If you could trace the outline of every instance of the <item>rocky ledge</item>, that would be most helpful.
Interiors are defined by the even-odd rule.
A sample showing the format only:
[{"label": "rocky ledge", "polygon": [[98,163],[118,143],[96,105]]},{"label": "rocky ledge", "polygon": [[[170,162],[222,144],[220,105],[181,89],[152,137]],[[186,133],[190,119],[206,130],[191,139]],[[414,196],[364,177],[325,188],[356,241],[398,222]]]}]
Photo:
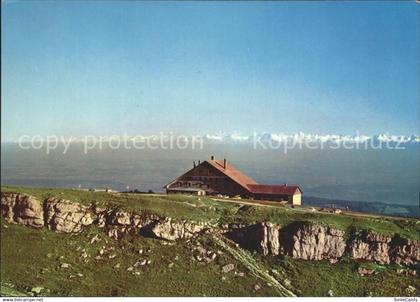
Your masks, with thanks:
[{"label": "rocky ledge", "polygon": [[397,234],[393,236],[379,235],[367,230],[359,232],[351,231],[347,233],[341,230],[300,221],[294,222],[283,227],[269,222],[264,222],[249,226],[221,227],[217,228],[204,223],[189,221],[175,221],[171,218],[143,212],[130,212],[117,209],[107,209],[98,207],[94,204],[87,206],[66,200],[54,198],[48,198],[42,201],[27,194],[1,192],[1,213],[5,220],[11,223],[21,224],[37,228],[46,227],[53,231],[63,233],[78,233],[88,226],[94,224],[106,230],[108,236],[118,239],[126,233],[131,233],[168,240],[188,239],[207,232],[220,232],[244,248],[256,251],[264,255],[287,255],[296,259],[313,260],[328,260],[333,263],[342,257],[347,255],[354,259],[373,261],[383,264],[389,264],[394,263],[411,267],[418,266],[420,258],[420,242],[403,238]]},{"label": "rocky ledge", "polygon": [[85,206],[78,203],[62,199],[52,198],[48,198],[42,201],[34,197],[25,194],[1,192],[1,213],[5,220],[11,223],[21,224],[37,228],[46,227],[53,231],[61,233],[77,233],[82,231],[86,227],[93,224],[105,229],[109,236],[118,239],[126,233],[137,233],[168,240],[187,239],[209,230],[209,226],[203,223],[186,221],[174,221],[170,218],[147,213],[138,213],[125,211],[117,209],[106,209],[98,207],[94,204],[90,206]]},{"label": "rocky ledge", "polygon": [[354,259],[372,261],[382,264],[390,264],[394,263],[409,266],[416,266],[420,260],[420,242],[403,238],[398,235],[390,236],[380,235],[364,229],[360,232],[351,231],[348,235],[344,231],[328,227],[298,221],[281,228],[277,225],[270,223],[261,223],[227,232],[227,237],[238,243],[241,246],[248,249],[255,250],[264,255],[287,255],[296,259],[313,260],[328,260],[333,263],[345,255],[347,255]]}]

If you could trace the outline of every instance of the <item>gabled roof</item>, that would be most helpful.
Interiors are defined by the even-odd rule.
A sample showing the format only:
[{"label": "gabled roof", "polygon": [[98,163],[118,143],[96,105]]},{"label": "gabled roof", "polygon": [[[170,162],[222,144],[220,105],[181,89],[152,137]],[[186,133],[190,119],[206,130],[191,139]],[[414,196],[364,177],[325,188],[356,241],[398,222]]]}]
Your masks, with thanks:
[{"label": "gabled roof", "polygon": [[251,184],[247,186],[251,192],[255,194],[269,194],[288,195],[292,195],[296,193],[297,193],[297,191],[301,192],[300,188],[297,186],[277,185],[271,185],[255,184]]},{"label": "gabled roof", "polygon": [[[302,192],[298,186],[276,185],[269,185],[259,184],[254,180],[237,169],[231,164],[227,163],[226,169],[224,166],[224,161],[212,159],[213,160],[207,160],[203,162],[199,165],[207,164],[213,167],[241,186],[248,191],[255,194],[268,194],[289,195],[293,195],[299,192]],[[178,177],[169,183],[165,186],[166,188],[188,173],[196,168],[191,169],[182,175]]]},{"label": "gabled roof", "polygon": [[174,179],[164,186],[163,188],[169,188],[167,187],[174,183],[179,179],[186,175],[191,171],[196,168],[194,167],[183,174]]},{"label": "gabled roof", "polygon": [[[215,168],[222,173],[237,183],[245,189],[249,191],[248,184],[257,184],[257,182],[237,169],[232,165],[228,162],[226,170],[224,167],[224,161],[220,160],[207,160],[198,165],[197,167],[206,163]],[[179,179],[186,175],[191,171],[195,169],[196,167],[189,170],[185,173],[173,180],[171,182],[164,186],[164,188],[166,188],[170,185],[177,181]]]},{"label": "gabled roof", "polygon": [[248,185],[251,184],[257,184],[257,182],[237,169],[232,165],[229,163],[227,163],[227,167],[225,170],[224,165],[224,161],[220,160],[207,160],[209,161],[204,161],[214,167],[221,172],[243,187],[247,190],[249,190]]}]

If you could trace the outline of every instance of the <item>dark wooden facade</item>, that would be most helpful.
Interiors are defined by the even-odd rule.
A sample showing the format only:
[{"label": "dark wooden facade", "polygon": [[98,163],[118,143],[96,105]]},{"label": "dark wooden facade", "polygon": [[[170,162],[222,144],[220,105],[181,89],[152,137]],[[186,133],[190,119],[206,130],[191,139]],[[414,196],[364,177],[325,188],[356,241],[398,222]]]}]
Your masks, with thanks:
[{"label": "dark wooden facade", "polygon": [[[214,195],[218,194],[231,196],[249,196],[248,191],[243,187],[206,161],[205,161],[166,186],[167,192],[176,191],[180,192],[182,187],[188,189],[190,188],[201,189],[205,191],[207,195]],[[187,194],[189,190],[185,190]]]},{"label": "dark wooden facade", "polygon": [[233,166],[227,163],[226,159],[222,161],[216,160],[212,156],[211,160],[196,164],[194,163],[193,168],[184,174],[174,180],[165,186],[167,193],[177,193],[203,195],[226,195],[230,197],[239,196],[243,198],[253,199],[268,200],[290,203],[294,205],[301,205],[301,191],[298,186],[276,185],[269,185],[259,184],[249,177],[238,170]]}]

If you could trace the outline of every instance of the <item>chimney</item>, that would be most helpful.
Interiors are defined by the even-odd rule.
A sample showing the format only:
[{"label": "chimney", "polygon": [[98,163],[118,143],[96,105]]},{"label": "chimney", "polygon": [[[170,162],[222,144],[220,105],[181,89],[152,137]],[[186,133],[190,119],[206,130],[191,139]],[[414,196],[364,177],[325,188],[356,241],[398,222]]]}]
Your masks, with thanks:
[{"label": "chimney", "polygon": [[227,161],[225,157],[224,160],[224,166],[223,164],[225,170],[227,167]]},{"label": "chimney", "polygon": [[193,162],[193,168],[197,167],[196,166],[196,164],[194,160]]},{"label": "chimney", "polygon": [[215,158],[213,154],[211,157],[211,160],[214,160]]},{"label": "chimney", "polygon": [[202,164],[201,163],[200,159],[199,161],[198,159],[198,165]]}]

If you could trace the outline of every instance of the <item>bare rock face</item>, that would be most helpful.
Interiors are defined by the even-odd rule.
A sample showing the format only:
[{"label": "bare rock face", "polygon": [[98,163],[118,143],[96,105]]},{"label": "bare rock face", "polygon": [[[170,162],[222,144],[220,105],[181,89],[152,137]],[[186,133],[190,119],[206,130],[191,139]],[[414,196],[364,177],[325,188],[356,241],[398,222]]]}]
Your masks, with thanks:
[{"label": "bare rock face", "polygon": [[50,198],[45,201],[45,214],[46,224],[48,228],[57,232],[64,233],[73,233],[80,232],[84,227],[89,225],[94,222],[95,218],[90,208],[77,203],[73,203],[69,201],[55,198]]},{"label": "bare rock face", "polygon": [[128,233],[134,234],[138,233],[142,233],[145,235],[154,235],[150,233],[150,226],[162,219],[162,218],[154,214],[140,214],[127,212],[120,210],[116,211],[112,211],[108,212],[105,218],[108,236],[115,239],[119,239]]},{"label": "bare rock face", "polygon": [[256,244],[257,242],[256,249],[257,251],[264,255],[275,255],[273,256],[279,255],[280,251],[279,233],[280,227],[276,225],[269,222],[264,222],[257,225],[254,231],[253,237],[257,238]]},{"label": "bare rock face", "polygon": [[107,219],[106,224],[116,226],[125,226],[141,228],[153,222],[157,221],[162,218],[154,214],[139,214],[122,211],[121,209],[117,211],[112,211],[107,214]]},{"label": "bare rock face", "polygon": [[134,233],[136,229],[133,227],[132,220],[132,214],[121,210],[111,211],[106,215],[106,222],[107,232],[108,236],[117,240],[121,238],[128,233]]},{"label": "bare rock face", "polygon": [[20,196],[16,198],[16,202],[14,207],[15,219],[17,223],[39,228],[44,226],[43,214],[44,214],[42,205],[40,201],[34,197],[30,196],[18,195]]},{"label": "bare rock face", "polygon": [[350,256],[355,259],[361,259],[365,260],[374,261],[383,264],[389,264],[390,262],[389,251],[390,253],[390,245],[392,238],[388,236],[376,234],[368,231],[363,231],[360,235],[356,236],[351,242],[349,248]]},{"label": "bare rock face", "polygon": [[365,230],[358,234],[345,238],[345,232],[341,230],[331,228],[312,224],[307,222],[294,222],[280,229],[277,225],[265,222],[237,229],[232,229],[225,232],[225,236],[234,241],[242,247],[251,250],[255,250],[264,255],[271,255],[275,256],[281,254],[287,255],[294,258],[308,260],[321,260],[326,259],[335,264],[345,253],[354,259],[373,261],[382,264],[396,263],[401,265],[410,266],[414,266],[420,262],[420,242],[399,237],[398,234],[392,237],[378,234]]},{"label": "bare rock face", "polygon": [[258,250],[260,250],[263,255],[279,255],[280,251],[279,233],[280,227],[277,225],[267,222],[261,224],[261,235],[262,239],[259,244]]},{"label": "bare rock face", "polygon": [[148,229],[157,222],[162,220],[162,217],[159,216],[154,214],[148,213],[139,214],[133,213],[131,217],[131,226],[142,231],[145,229]]},{"label": "bare rock face", "polygon": [[179,239],[187,239],[191,238],[206,228],[203,224],[197,224],[185,221],[175,222],[170,218],[165,218],[158,221],[151,227],[151,231],[153,235],[159,238],[173,241]]},{"label": "bare rock face", "polygon": [[113,225],[124,226],[130,226],[131,224],[131,213],[126,212],[122,211],[116,211],[110,216],[109,220],[109,224]]},{"label": "bare rock face", "polygon": [[[88,207],[75,202],[54,198],[50,198],[42,201],[26,194],[1,192],[1,213],[6,221],[38,228],[45,226],[54,231],[64,233],[80,232],[84,227],[94,224],[105,228],[109,236],[118,239],[128,233],[139,234],[169,240],[188,239],[200,234],[217,231],[221,232],[244,248],[257,251],[262,254],[275,256],[283,254],[299,259],[312,260],[320,260],[327,259],[333,264],[346,253],[352,258],[386,264],[394,263],[411,267],[415,267],[420,261],[420,242],[403,238],[398,235],[390,236],[382,235],[366,230],[359,233],[351,232],[346,240],[344,231],[305,222],[297,221],[283,227],[269,222],[264,222],[248,226],[238,224],[222,226],[218,229],[206,224],[188,221],[174,221],[170,218],[163,218],[151,213],[143,212],[133,213],[120,210],[101,208],[94,204]],[[206,255],[213,260],[216,254]],[[361,274],[366,275],[364,270]]]},{"label": "bare rock face", "polygon": [[13,193],[2,192],[1,197],[1,213],[3,217],[4,217],[6,221],[13,223],[15,222],[13,218],[14,216],[13,208],[14,208],[16,201],[16,199],[19,194]]},{"label": "bare rock face", "polygon": [[357,259],[372,261],[382,264],[387,264],[394,263],[409,266],[413,266],[420,262],[420,242],[413,240],[403,238],[398,235],[392,236],[380,235],[366,230],[363,231],[352,239],[349,244],[349,253],[352,258]]},{"label": "bare rock face", "polygon": [[402,265],[413,266],[420,263],[420,242],[403,238],[396,236],[391,242],[390,252],[390,256],[391,262],[396,263]]},{"label": "bare rock face", "polygon": [[251,250],[255,250],[264,255],[271,255],[275,256],[279,255],[280,251],[279,233],[280,227],[276,225],[269,222],[264,222],[253,225],[244,227],[242,226],[238,228],[231,229],[230,231],[226,232],[225,236],[239,244],[242,247]]},{"label": "bare rock face", "polygon": [[98,207],[99,206],[95,205],[92,208],[92,210],[95,217],[96,215],[96,219],[94,222],[97,226],[101,228],[106,226],[106,220],[108,212],[107,209]]},{"label": "bare rock face", "polygon": [[44,222],[43,217],[44,213],[41,201],[34,197],[28,195],[16,193],[2,193],[1,198],[1,211],[4,218],[8,221],[12,223],[16,223],[26,225],[33,227],[39,228],[44,226]]},{"label": "bare rock face", "polygon": [[344,231],[307,223],[298,223],[292,223],[281,230],[280,239],[283,252],[288,255],[294,258],[308,260],[336,259],[342,257],[345,251],[346,244],[344,236],[345,232]]},{"label": "bare rock face", "polygon": [[310,260],[333,259],[339,258],[343,255],[345,248],[344,231],[324,227],[301,222],[293,223],[281,229],[279,225],[273,224],[269,222],[265,222],[225,233],[227,237],[233,240],[243,247],[251,250],[255,250],[264,255],[271,255],[276,256],[280,254],[286,254],[294,258]]}]

